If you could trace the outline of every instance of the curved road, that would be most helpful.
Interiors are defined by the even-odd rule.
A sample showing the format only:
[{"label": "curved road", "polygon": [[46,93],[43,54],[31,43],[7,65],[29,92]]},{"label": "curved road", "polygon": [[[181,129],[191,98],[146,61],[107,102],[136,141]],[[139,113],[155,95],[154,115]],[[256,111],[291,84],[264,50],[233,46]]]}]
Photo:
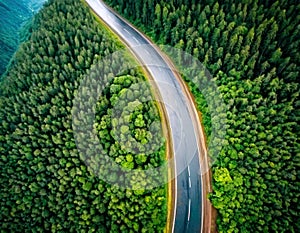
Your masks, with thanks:
[{"label": "curved road", "polygon": [[199,120],[194,106],[181,82],[172,70],[171,66],[163,57],[155,46],[139,32],[118,16],[100,0],[85,0],[94,11],[113,31],[117,33],[122,40],[126,42],[128,46],[139,60],[145,66],[155,82],[161,97],[165,106],[166,116],[168,120],[172,138],[173,145],[171,145],[174,152],[176,177],[175,181],[176,187],[175,192],[174,221],[172,227],[172,232],[179,233],[193,233],[202,232],[203,228],[202,185],[202,178],[200,170],[199,138]]}]

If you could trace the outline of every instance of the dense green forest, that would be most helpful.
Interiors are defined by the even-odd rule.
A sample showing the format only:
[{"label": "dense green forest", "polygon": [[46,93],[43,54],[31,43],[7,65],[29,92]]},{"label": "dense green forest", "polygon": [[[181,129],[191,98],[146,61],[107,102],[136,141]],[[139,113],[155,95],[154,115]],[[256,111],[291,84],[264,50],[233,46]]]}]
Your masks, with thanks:
[{"label": "dense green forest", "polygon": [[[50,0],[34,19],[30,39],[21,45],[0,85],[0,226],[1,232],[163,232],[166,224],[167,206],[166,186],[157,186],[152,189],[147,189],[148,182],[155,183],[155,178],[133,177],[128,184],[118,185],[122,180],[126,180],[125,174],[118,173],[115,166],[110,167],[106,162],[104,155],[110,159],[111,164],[119,164],[121,171],[142,171],[149,168],[156,168],[165,163],[165,151],[158,108],[142,70],[135,64],[127,51],[123,51],[123,56],[108,56],[113,52],[125,48],[118,39],[98,21],[83,1],[62,0]],[[95,110],[95,116],[91,131],[95,131],[103,151],[95,151],[93,147],[95,141],[86,140],[84,132],[80,132],[85,115]],[[97,88],[101,95],[96,97],[96,104],[87,109],[85,104],[77,105],[73,102],[77,95],[84,94],[82,102],[89,103]],[[109,174],[111,184],[100,178],[104,171]],[[86,89],[84,81],[86,76],[95,89]],[[85,150],[77,150],[76,139]],[[78,136],[75,140],[75,129]],[[129,146],[133,151],[128,151]]]},{"label": "dense green forest", "polygon": [[[300,24],[300,1],[267,1],[247,0],[238,2],[209,0],[200,1],[177,0],[167,1],[149,0],[145,1],[129,0],[106,0],[107,3],[140,28],[157,43],[166,44],[182,49],[196,57],[203,63],[212,75],[227,106],[227,118],[226,143],[212,167],[213,175],[213,192],[210,197],[213,205],[218,211],[217,225],[220,232],[300,232],[299,218],[300,208],[299,204],[300,186],[299,108],[300,102],[299,98]],[[206,130],[209,135],[211,123],[208,108],[196,87],[191,84],[192,91],[198,101],[200,110],[204,114]],[[194,77],[188,77],[191,81]]]},{"label": "dense green forest", "polygon": [[0,26],[0,55],[1,53],[0,62],[0,76],[4,73],[8,64],[14,53],[17,49],[20,43],[25,40],[26,36],[29,31],[30,24],[30,20],[35,13],[40,9],[43,4],[45,0],[2,0],[0,3]]}]

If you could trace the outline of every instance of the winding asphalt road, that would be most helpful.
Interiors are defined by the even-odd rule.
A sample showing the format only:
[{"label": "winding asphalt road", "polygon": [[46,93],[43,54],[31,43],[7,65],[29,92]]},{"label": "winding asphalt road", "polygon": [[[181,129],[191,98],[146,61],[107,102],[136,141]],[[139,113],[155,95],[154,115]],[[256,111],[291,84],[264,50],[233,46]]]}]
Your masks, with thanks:
[{"label": "winding asphalt road", "polygon": [[175,162],[175,171],[176,175],[175,182],[176,186],[175,193],[174,221],[172,227],[172,232],[179,233],[193,233],[202,232],[203,226],[203,210],[202,205],[203,201],[202,186],[202,179],[200,170],[198,137],[199,133],[195,124],[199,124],[198,116],[196,114],[195,107],[189,98],[183,84],[172,70],[171,66],[163,57],[160,52],[148,39],[117,15],[100,0],[85,0],[98,16],[125,42],[139,60],[146,68],[154,80],[165,107],[166,117],[168,118],[170,133],[172,140]]}]

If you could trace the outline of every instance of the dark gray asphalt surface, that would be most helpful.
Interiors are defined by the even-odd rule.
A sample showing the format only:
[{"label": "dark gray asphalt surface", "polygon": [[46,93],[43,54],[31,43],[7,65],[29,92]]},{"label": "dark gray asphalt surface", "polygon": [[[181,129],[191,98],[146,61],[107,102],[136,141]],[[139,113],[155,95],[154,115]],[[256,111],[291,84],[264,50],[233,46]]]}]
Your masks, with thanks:
[{"label": "dark gray asphalt surface", "polygon": [[160,54],[144,36],[124,21],[108,8],[105,5],[102,1],[96,0],[85,0],[90,6],[100,17],[103,21],[123,39],[138,58],[141,63],[145,65],[152,76],[155,82],[166,108],[166,112],[170,126],[172,139],[173,143],[172,147],[174,152],[176,171],[177,176],[176,181],[177,190],[175,196],[175,219],[172,232],[179,233],[196,233],[202,231],[202,195],[201,188],[202,184],[199,159],[199,151],[197,143],[197,134],[194,125],[196,123],[193,117],[192,104],[184,92],[179,81],[173,73],[172,70]]}]

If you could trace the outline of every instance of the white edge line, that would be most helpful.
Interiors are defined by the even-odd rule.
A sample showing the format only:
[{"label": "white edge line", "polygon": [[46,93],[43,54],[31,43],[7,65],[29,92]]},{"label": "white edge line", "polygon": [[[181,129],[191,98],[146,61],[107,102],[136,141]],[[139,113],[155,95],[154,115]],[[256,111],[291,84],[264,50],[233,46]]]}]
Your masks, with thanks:
[{"label": "white edge line", "polygon": [[[174,233],[175,226],[175,222],[177,210],[177,190],[178,192],[177,187],[177,170],[175,155],[175,146],[173,142],[172,142],[173,149],[174,167],[174,172],[175,178],[174,176],[175,189],[174,200],[175,198],[174,203],[174,209],[173,213],[174,212],[172,228],[171,232]],[[172,128],[170,126],[170,128],[172,132]],[[172,141],[174,140],[173,139],[171,135]]]},{"label": "white edge line", "polygon": [[191,183],[191,179],[189,177],[189,188],[193,187],[192,186]]},{"label": "white edge line", "polygon": [[190,167],[189,166],[187,167],[188,171],[188,175],[190,178]]},{"label": "white edge line", "polygon": [[191,204],[191,199],[189,199],[188,212],[188,222],[190,220],[190,216]]}]

